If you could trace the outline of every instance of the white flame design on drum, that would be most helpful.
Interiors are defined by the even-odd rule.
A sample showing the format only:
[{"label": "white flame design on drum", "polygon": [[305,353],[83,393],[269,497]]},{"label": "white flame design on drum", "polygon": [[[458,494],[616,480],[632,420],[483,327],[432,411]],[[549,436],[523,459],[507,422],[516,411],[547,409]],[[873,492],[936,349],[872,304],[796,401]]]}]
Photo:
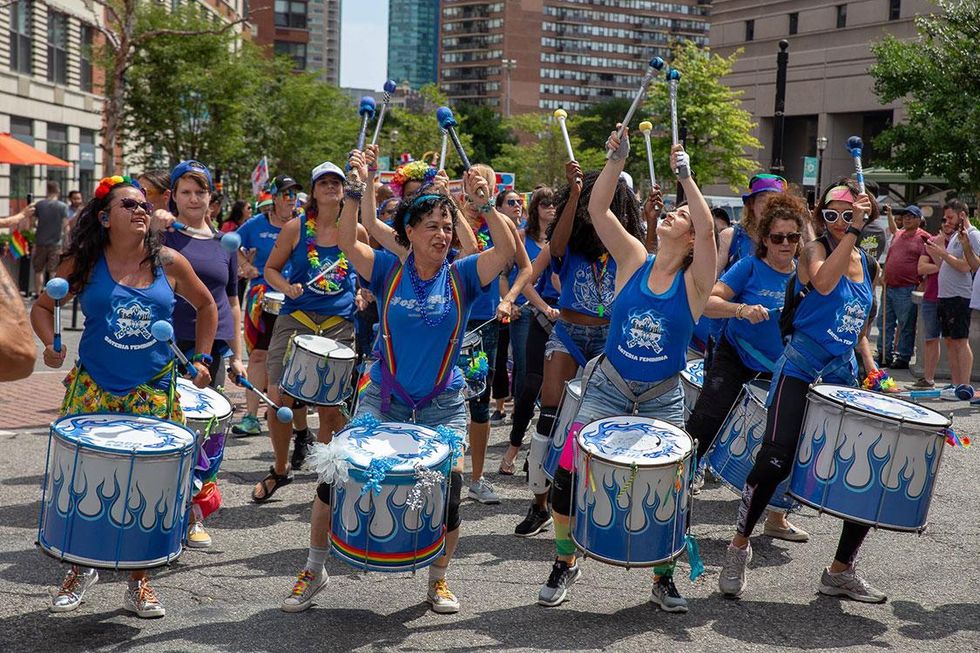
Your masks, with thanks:
[{"label": "white flame design on drum", "polygon": [[280,387],[290,396],[312,404],[329,406],[341,404],[349,394],[352,373],[355,363],[355,354],[351,349],[330,339],[308,335],[295,336],[287,352]]},{"label": "white flame design on drum", "polygon": [[685,369],[681,371],[680,375],[684,392],[684,416],[686,420],[693,411],[703,386],[704,368],[704,360],[700,358],[689,360]]}]

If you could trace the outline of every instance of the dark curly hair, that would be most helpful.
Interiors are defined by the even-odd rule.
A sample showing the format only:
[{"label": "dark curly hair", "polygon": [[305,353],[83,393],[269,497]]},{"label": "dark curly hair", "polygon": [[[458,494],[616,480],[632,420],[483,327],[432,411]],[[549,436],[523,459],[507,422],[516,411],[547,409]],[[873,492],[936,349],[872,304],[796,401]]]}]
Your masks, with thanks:
[{"label": "dark curly hair", "polygon": [[[73,260],[73,270],[69,275],[67,280],[72,292],[77,295],[84,289],[96,264],[103,255],[110,240],[110,232],[101,223],[100,216],[110,204],[120,188],[128,187],[137,188],[131,184],[121,183],[114,186],[102,199],[93,197],[80,211],[73,225],[71,242],[68,248],[61,257],[62,261],[69,259]],[[140,263],[148,262],[155,277],[160,264],[160,251],[162,246],[160,233],[149,228],[143,244],[148,255]]]},{"label": "dark curly hair", "polygon": [[534,190],[529,204],[526,231],[527,236],[536,241],[540,240],[541,236],[541,228],[539,210],[541,202],[551,202],[553,206],[555,199],[555,192],[549,187],[542,187]]},{"label": "dark curly hair", "polygon": [[[789,220],[794,222],[798,231],[802,233],[805,222],[809,214],[809,209],[804,199],[788,192],[770,193],[761,216],[757,224],[759,239],[755,254],[758,259],[765,259],[768,253],[768,236],[775,221],[780,220]],[[800,255],[803,244],[802,239],[797,243],[796,256]]]},{"label": "dark curly hair", "polygon": [[[582,191],[579,198],[573,225],[568,244],[569,250],[581,256],[591,263],[608,252],[595,231],[588,210],[588,206],[592,190],[599,175],[599,171],[592,171],[584,174]],[[643,240],[643,223],[640,206],[633,192],[628,188],[623,180],[619,179],[611,202],[610,209],[631,236]],[[558,190],[555,200],[557,218],[549,227],[547,234],[550,239],[570,196],[570,188],[566,186]],[[553,255],[561,255],[561,252],[552,252]]]},{"label": "dark curly hair", "polygon": [[[407,248],[411,246],[407,236],[406,225],[416,227],[427,213],[437,209],[443,209],[451,218],[455,215],[456,205],[452,199],[443,195],[426,194],[416,195],[399,203],[394,219],[395,239],[402,246]],[[455,242],[456,234],[455,221],[453,221],[453,239]]]}]

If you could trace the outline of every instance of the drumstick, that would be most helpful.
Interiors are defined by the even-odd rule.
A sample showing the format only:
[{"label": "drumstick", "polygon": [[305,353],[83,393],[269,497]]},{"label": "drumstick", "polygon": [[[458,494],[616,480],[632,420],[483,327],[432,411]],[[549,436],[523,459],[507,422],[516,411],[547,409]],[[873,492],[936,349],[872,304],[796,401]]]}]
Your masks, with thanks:
[{"label": "drumstick", "polygon": [[[642,102],[647,92],[647,88],[659,71],[665,68],[665,62],[659,57],[654,57],[649,61],[647,70],[642,79],[639,87],[631,105],[628,110],[626,115],[622,121],[617,133],[621,140],[625,129],[629,124],[636,110]],[[612,154],[607,150],[607,159]]]},{"label": "drumstick", "polygon": [[[939,398],[943,395],[941,389],[931,389],[929,390],[915,390],[899,393],[895,396],[914,399],[929,398]],[[972,386],[965,384],[961,384],[955,388],[954,393],[957,398],[961,400],[969,400],[973,398],[975,390]]]},{"label": "drumstick", "polygon": [[441,143],[440,157],[439,162],[439,168],[445,170],[445,162],[447,153],[448,139],[448,131],[445,129],[441,129],[442,134]]},{"label": "drumstick", "polygon": [[[678,124],[677,95],[677,89],[681,76],[680,72],[672,68],[668,75],[671,115],[672,145],[680,144]],[[686,177],[690,175],[685,165],[683,172],[679,166],[675,173],[680,177]]]},{"label": "drumstick", "polygon": [[54,351],[60,353],[62,349],[62,339],[61,316],[60,310],[61,306],[61,300],[68,294],[69,288],[68,282],[64,278],[54,277],[49,280],[45,286],[45,291],[54,301],[54,336],[53,347]]},{"label": "drumstick", "polygon": [[266,394],[254,387],[248,379],[242,375],[234,375],[230,366],[227,370],[228,375],[232,377],[235,383],[253,392],[265,403],[276,410],[276,419],[282,423],[288,423],[292,421],[293,417],[293,412],[289,407],[276,405]]},{"label": "drumstick", "polygon": [[486,326],[496,321],[497,317],[494,317],[473,329],[468,331],[464,335],[464,337],[477,332]]},{"label": "drumstick", "polygon": [[651,180],[651,188],[655,187],[657,184],[655,175],[653,153],[652,152],[651,137],[652,125],[650,121],[644,121],[639,124],[639,128],[644,137],[647,155],[650,180]]},{"label": "drumstick", "polygon": [[195,378],[199,371],[190,363],[186,356],[177,346],[173,339],[174,332],[171,324],[164,320],[158,320],[151,325],[151,335],[158,341],[167,343],[176,357],[186,368],[190,378]]},{"label": "drumstick", "polygon": [[323,269],[314,277],[307,282],[306,285],[311,288],[321,279],[323,278],[339,265],[342,259],[338,258],[338,259]]},{"label": "drumstick", "polygon": [[384,92],[381,109],[378,118],[371,142],[372,145],[377,143],[387,110],[390,104],[391,97],[391,93],[395,91],[396,85],[393,80],[387,80],[383,86]]},{"label": "drumstick", "polygon": [[374,115],[376,106],[376,102],[372,96],[363,96],[361,99],[358,112],[362,119],[361,127],[358,135],[356,147],[357,151],[363,151],[366,138],[366,132],[369,121]]},{"label": "drumstick", "polygon": [[557,109],[553,114],[559,124],[566,148],[569,161],[574,161],[575,159],[567,128],[566,122],[568,114],[564,109]]},{"label": "drumstick", "polygon": [[860,193],[863,194],[866,192],[864,178],[863,174],[862,159],[863,142],[861,138],[857,136],[851,136],[847,142],[847,148],[852,155],[855,169],[855,176],[858,183]]},{"label": "drumstick", "polygon": [[[464,172],[469,170],[471,166],[470,162],[460,141],[456,128],[458,124],[451,110],[447,107],[438,107],[436,114],[439,124],[447,133],[452,142],[455,149],[462,162]],[[481,199],[486,199],[482,189],[477,192]]]},{"label": "drumstick", "polygon": [[[235,231],[222,234],[213,234],[212,239],[218,239],[223,249],[229,252],[235,252],[240,248],[241,242],[240,236]],[[178,221],[174,221],[171,226],[176,230],[189,234],[191,229],[185,224]]]}]

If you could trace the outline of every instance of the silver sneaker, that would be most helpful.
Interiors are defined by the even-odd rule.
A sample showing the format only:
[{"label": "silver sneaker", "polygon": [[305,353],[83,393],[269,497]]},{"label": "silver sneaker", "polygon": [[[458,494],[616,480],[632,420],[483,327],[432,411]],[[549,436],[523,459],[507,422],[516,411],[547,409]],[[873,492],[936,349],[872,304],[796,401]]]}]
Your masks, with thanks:
[{"label": "silver sneaker", "polygon": [[855,564],[848,569],[839,573],[833,573],[826,567],[822,573],[819,593],[830,596],[844,596],[860,602],[873,603],[884,603],[887,599],[887,595],[870,585],[865,579],[858,575]]},{"label": "silver sneaker", "polygon": [[746,585],[746,568],[752,557],[752,549],[749,542],[744,550],[730,544],[727,549],[726,558],[719,577],[719,589],[725,596],[736,597],[741,595]]},{"label": "silver sneaker", "polygon": [[86,590],[96,583],[99,578],[98,572],[92,568],[84,572],[80,571],[73,565],[67,573],[60,587],[52,591],[52,602],[48,609],[53,612],[68,612],[77,609],[81,603]]},{"label": "silver sneaker", "polygon": [[566,600],[568,588],[576,582],[581,576],[581,569],[578,562],[570,567],[566,561],[556,560],[554,564],[549,578],[539,591],[538,604],[547,607],[556,607]]},{"label": "silver sneaker", "polygon": [[693,482],[691,488],[691,495],[699,495],[705,483],[705,468],[699,467],[695,472]]},{"label": "silver sneaker", "polygon": [[655,583],[652,589],[651,602],[655,603],[663,610],[667,612],[677,612],[682,613],[688,611],[688,605],[686,600],[679,593],[673,581],[672,576],[661,576]]},{"label": "silver sneaker", "polygon": [[318,574],[304,568],[299,574],[290,595],[282,602],[281,607],[283,611],[292,613],[301,612],[311,607],[313,599],[328,583],[329,577],[324,569]]},{"label": "silver sneaker", "polygon": [[129,581],[124,597],[123,608],[134,613],[141,618],[159,618],[165,616],[166,611],[156,596],[147,579],[143,578],[137,581]]},{"label": "silver sneaker", "polygon": [[492,484],[484,478],[482,476],[479,480],[469,486],[468,493],[469,498],[483,504],[500,504],[500,498],[496,493]]}]

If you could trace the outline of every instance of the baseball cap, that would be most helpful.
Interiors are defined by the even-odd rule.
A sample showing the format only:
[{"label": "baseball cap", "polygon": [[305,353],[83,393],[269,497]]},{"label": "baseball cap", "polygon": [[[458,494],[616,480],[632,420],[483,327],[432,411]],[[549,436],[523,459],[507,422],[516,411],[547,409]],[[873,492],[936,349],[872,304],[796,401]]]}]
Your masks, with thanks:
[{"label": "baseball cap", "polygon": [[179,178],[191,171],[198,172],[204,175],[207,179],[210,190],[214,191],[214,186],[211,174],[206,165],[194,160],[185,160],[177,164],[170,173],[170,185],[173,190]]},{"label": "baseball cap", "polygon": [[302,186],[293,178],[287,175],[279,175],[273,179],[269,187],[269,191],[271,195],[276,195],[290,189],[302,190]]},{"label": "baseball cap", "polygon": [[749,192],[742,195],[743,203],[747,202],[753,197],[764,192],[782,192],[786,190],[787,184],[786,180],[778,175],[766,174],[759,174],[752,177],[749,183]]},{"label": "baseball cap", "polygon": [[892,212],[896,215],[906,215],[910,214],[919,219],[923,217],[921,209],[915,205],[909,205],[903,208],[896,209]]},{"label": "baseball cap", "polygon": [[342,181],[345,180],[345,175],[341,169],[330,161],[327,161],[320,164],[313,169],[311,175],[311,187],[315,185],[316,181],[323,176],[329,174],[333,174],[340,178]]}]

